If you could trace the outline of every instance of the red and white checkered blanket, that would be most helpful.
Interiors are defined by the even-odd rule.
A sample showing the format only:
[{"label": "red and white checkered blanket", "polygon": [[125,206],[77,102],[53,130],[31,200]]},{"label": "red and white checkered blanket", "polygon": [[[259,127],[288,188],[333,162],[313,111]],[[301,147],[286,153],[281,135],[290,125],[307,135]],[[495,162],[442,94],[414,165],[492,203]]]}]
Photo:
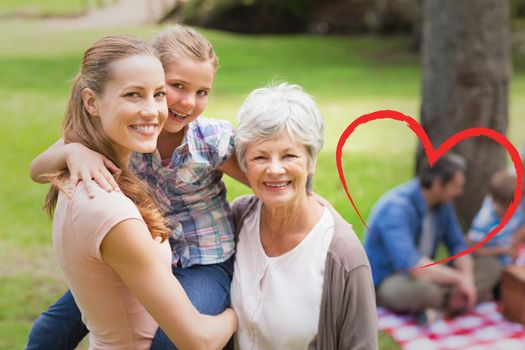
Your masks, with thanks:
[{"label": "red and white checkered blanket", "polygon": [[437,320],[426,328],[415,325],[413,317],[394,314],[382,308],[378,308],[378,314],[379,328],[394,338],[401,346],[403,350],[513,350],[525,350],[525,327],[519,324],[513,323],[503,318],[495,302],[481,303],[472,311],[452,319]]}]

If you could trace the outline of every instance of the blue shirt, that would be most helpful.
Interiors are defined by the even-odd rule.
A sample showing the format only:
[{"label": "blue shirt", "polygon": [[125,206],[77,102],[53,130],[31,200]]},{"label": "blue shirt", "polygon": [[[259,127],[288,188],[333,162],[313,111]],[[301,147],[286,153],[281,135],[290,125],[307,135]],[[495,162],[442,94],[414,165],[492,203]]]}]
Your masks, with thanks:
[{"label": "blue shirt", "polygon": [[[404,272],[416,266],[422,257],[418,249],[418,245],[421,233],[423,219],[428,209],[422,194],[419,179],[416,178],[391,190],[382,196],[373,208],[368,220],[369,232],[365,240],[365,249],[371,265],[374,284],[377,288],[385,278],[399,272]],[[434,213],[434,246],[431,258],[433,258],[439,243],[443,241],[452,255],[464,250],[467,246],[452,203],[447,203],[433,207]]]},{"label": "blue shirt", "polygon": [[222,173],[216,169],[231,157],[234,151],[234,130],[232,124],[226,121],[205,118],[201,116],[188,125],[182,144],[175,149],[168,164],[163,165],[158,152],[146,154],[133,153],[131,167],[140,178],[148,183],[151,193],[171,225],[172,229],[170,240],[173,256],[173,264],[187,267],[198,264],[205,265],[223,262],[234,254],[233,220],[230,207],[226,197],[226,189],[222,179]]},{"label": "blue shirt", "polygon": [[[470,240],[476,243],[484,239],[486,235],[501,223],[501,219],[496,213],[493,208],[493,199],[488,195],[483,202],[482,206],[476,215],[473,221],[468,235]],[[525,224],[525,213],[522,207],[518,207],[512,217],[502,229],[490,240],[483,247],[495,247],[499,246],[510,247],[512,237],[519,227]],[[502,265],[507,265],[512,262],[512,258],[508,255],[500,255],[500,261]]]}]

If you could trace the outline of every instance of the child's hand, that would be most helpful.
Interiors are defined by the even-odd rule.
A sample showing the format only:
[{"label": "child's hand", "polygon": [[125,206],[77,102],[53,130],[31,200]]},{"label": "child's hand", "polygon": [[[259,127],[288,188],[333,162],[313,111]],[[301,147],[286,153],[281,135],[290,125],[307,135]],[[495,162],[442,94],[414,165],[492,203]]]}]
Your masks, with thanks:
[{"label": "child's hand", "polygon": [[81,180],[84,182],[85,188],[90,198],[94,198],[93,189],[94,181],[102,188],[108,192],[120,190],[112,174],[117,174],[121,171],[114,163],[102,155],[78,143],[71,143],[66,145],[67,149],[66,163],[71,177],[71,183],[75,185]]}]

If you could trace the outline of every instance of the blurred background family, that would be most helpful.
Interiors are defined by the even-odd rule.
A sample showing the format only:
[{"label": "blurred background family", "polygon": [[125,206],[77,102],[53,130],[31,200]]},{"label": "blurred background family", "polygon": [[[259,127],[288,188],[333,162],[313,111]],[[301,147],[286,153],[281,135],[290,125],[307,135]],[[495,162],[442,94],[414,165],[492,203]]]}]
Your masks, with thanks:
[{"label": "blurred background family", "polygon": [[491,177],[489,188],[481,207],[475,216],[467,235],[463,233],[454,209],[453,200],[462,194],[465,183],[466,161],[460,155],[446,154],[429,167],[428,161],[423,160],[416,178],[393,189],[380,198],[372,210],[368,223],[369,230],[365,243],[365,248],[371,264],[378,304],[396,312],[414,314],[418,323],[427,324],[443,316],[455,316],[473,308],[476,303],[498,299],[502,270],[509,264],[523,264],[523,250],[525,242],[525,213],[520,205],[507,223],[491,240],[471,254],[459,256],[448,264],[440,264],[425,268],[420,268],[448,255],[453,256],[478,243],[500,224],[517,191],[517,179],[511,170],[500,170]]}]

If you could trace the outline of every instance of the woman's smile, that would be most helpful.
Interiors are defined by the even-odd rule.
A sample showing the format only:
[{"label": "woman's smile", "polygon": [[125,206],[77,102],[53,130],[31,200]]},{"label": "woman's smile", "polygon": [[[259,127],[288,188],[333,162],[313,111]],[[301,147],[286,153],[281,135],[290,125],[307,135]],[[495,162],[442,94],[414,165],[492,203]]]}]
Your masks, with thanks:
[{"label": "woman's smile", "polygon": [[256,196],[260,198],[265,205],[274,205],[279,206],[292,204],[296,200],[306,198],[306,186],[307,178],[309,173],[308,168],[307,153],[305,147],[292,139],[286,131],[282,131],[277,137],[248,145],[246,149],[246,175]]}]

